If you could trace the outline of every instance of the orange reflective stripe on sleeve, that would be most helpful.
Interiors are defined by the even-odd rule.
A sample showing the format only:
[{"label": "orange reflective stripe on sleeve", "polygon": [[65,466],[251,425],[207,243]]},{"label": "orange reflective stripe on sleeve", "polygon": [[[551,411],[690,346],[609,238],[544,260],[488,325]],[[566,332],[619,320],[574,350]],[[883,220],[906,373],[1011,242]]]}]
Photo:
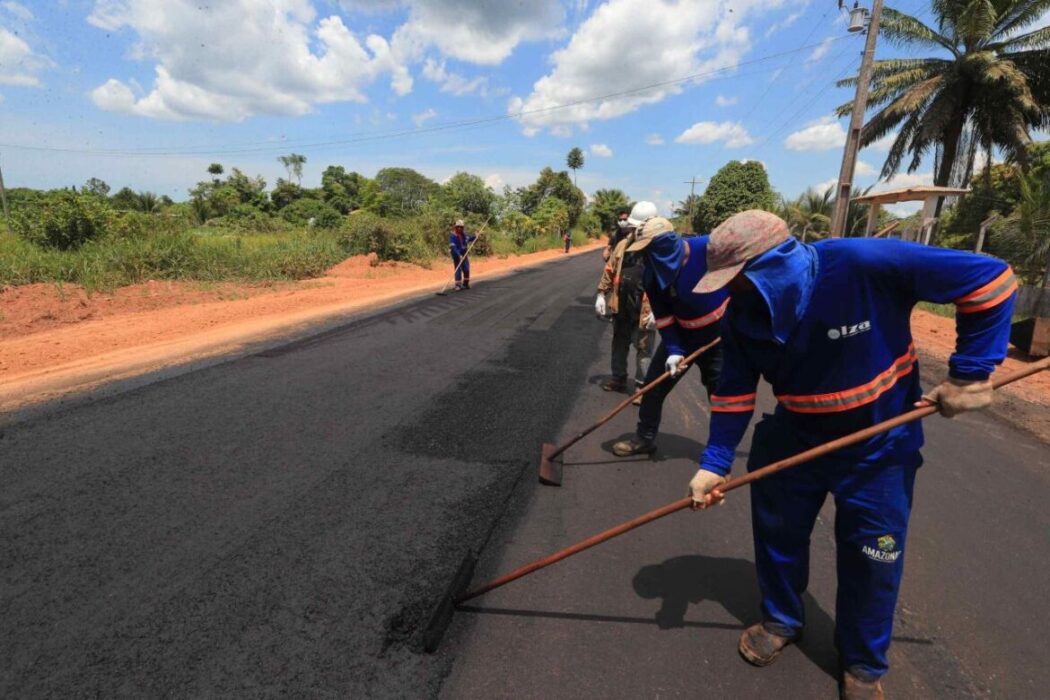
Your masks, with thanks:
[{"label": "orange reflective stripe on sleeve", "polygon": [[756,397],[757,393],[749,393],[751,394],[732,396],[724,396],[712,395],[710,398],[712,411],[717,412],[749,412],[754,410],[756,406]]},{"label": "orange reflective stripe on sleeve", "polygon": [[1018,287],[1017,281],[1012,268],[1008,267],[1005,271],[993,280],[968,294],[954,301],[959,313],[973,313],[991,308],[1005,301]]},{"label": "orange reflective stripe on sleeve", "polygon": [[726,299],[718,308],[702,316],[691,319],[687,319],[677,318],[678,323],[684,328],[692,330],[702,328],[717,322],[724,316],[727,307],[730,299]]},{"label": "orange reflective stripe on sleeve", "polygon": [[788,410],[798,413],[826,413],[847,411],[872,402],[895,385],[899,379],[908,375],[913,371],[917,358],[914,347],[911,343],[906,353],[900,357],[888,368],[877,375],[869,382],[843,391],[822,394],[804,395],[777,395],[778,401]]},{"label": "orange reflective stripe on sleeve", "polygon": [[657,329],[663,329],[669,327],[675,323],[675,318],[672,316],[666,316],[668,317],[656,318],[656,325]]}]

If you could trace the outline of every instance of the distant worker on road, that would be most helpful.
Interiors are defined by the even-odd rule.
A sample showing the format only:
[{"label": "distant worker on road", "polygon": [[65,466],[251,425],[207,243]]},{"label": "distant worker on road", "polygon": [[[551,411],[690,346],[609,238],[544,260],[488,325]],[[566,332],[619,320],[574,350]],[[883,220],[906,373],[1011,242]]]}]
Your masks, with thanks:
[{"label": "distant worker on road", "polygon": [[[625,211],[622,215],[614,246],[608,258],[598,285],[595,310],[599,317],[612,316],[613,328],[611,355],[611,376],[600,385],[605,391],[636,391],[644,385],[654,345],[655,323],[643,291],[644,255],[626,252],[636,230],[645,220],[656,214],[656,206],[649,202],[639,202],[632,213],[638,217],[630,219]],[[632,343],[636,350],[635,379],[628,387],[628,360]]]},{"label": "distant worker on road", "polygon": [[[707,270],[706,256],[707,236],[700,236],[684,239],[674,231],[671,222],[662,217],[654,217],[647,220],[626,250],[628,254],[644,254],[646,259],[643,286],[654,316],[653,323],[659,331],[662,342],[652,358],[645,382],[651,382],[667,370],[673,375],[641,398],[636,436],[617,442],[613,447],[614,454],[622,457],[655,452],[664,401],[688,368],[679,367],[685,357],[719,337],[719,323],[729,302],[726,289],[699,295],[692,290]],[[717,345],[701,354],[697,361],[702,381],[710,396],[717,384],[722,362],[722,349]]]},{"label": "distant worker on road", "polygon": [[455,290],[470,290],[470,264],[468,251],[471,243],[476,240],[477,236],[465,232],[464,220],[460,219],[455,222],[454,228],[449,237],[449,246],[454,268]]},{"label": "distant worker on road", "polygon": [[570,252],[571,242],[572,242],[571,233],[568,229],[562,230],[562,236],[564,243],[564,253],[567,254]]},{"label": "distant worker on road", "polygon": [[[724,365],[712,406],[708,444],[689,488],[696,509],[722,501],[718,487],[724,482],[755,407],[759,377],[769,382],[779,404],[756,426],[747,467],[749,471],[896,416],[926,401],[936,403],[945,417],[988,406],[992,400],[991,372],[1005,357],[1017,282],[1009,265],[995,258],[894,240],[835,239],[812,245],[793,240],[784,221],[766,211],[749,211],[732,216],[713,232],[707,247],[707,272],[695,290],[705,295],[729,288],[733,298],[722,325]],[[737,648],[745,660],[757,666],[766,666],[803,633],[810,536],[817,516],[829,492],[834,497],[838,584],[835,638],[842,670],[841,698],[884,698],[880,678],[887,672],[893,617],[903,569],[906,535],[923,437],[921,423],[914,420],[860,444],[754,483],[751,490],[753,534],[763,622],[744,630]],[[916,302],[955,303],[958,336],[947,379],[923,397],[909,320]]]}]

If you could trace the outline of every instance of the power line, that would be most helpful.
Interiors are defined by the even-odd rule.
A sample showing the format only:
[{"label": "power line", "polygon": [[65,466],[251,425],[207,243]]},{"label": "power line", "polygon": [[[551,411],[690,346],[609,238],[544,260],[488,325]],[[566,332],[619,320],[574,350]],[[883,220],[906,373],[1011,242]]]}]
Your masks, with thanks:
[{"label": "power line", "polygon": [[[670,80],[662,81],[631,89],[613,92],[556,105],[511,113],[450,122],[412,129],[404,129],[320,142],[285,142],[263,145],[259,142],[236,148],[218,149],[203,147],[192,147],[184,149],[90,149],[64,148],[0,143],[0,147],[43,152],[88,154],[101,156],[134,157],[146,156],[159,157],[198,155],[238,155],[256,153],[280,152],[292,147],[302,150],[358,144],[481,126],[534,115],[548,113],[595,102],[632,95],[714,76],[724,73],[734,73],[732,77],[742,77],[734,72],[738,67],[758,64],[814,48],[821,44],[812,44],[797,48]],[[851,37],[845,36],[834,41]]]}]

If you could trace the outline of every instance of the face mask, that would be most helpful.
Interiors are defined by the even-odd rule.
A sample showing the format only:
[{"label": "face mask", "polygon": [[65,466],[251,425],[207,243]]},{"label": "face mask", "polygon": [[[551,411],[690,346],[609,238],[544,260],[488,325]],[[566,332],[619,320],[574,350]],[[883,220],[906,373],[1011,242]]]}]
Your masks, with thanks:
[{"label": "face mask", "polygon": [[619,228],[624,229],[628,227],[630,223],[626,220],[618,220],[618,224]]}]

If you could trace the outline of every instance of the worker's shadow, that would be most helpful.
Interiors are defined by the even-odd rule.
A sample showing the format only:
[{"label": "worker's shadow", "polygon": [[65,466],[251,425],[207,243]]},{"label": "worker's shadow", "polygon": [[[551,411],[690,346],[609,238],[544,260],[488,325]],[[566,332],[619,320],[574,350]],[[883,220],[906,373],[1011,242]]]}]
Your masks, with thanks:
[{"label": "worker's shadow", "polygon": [[[670,460],[681,459],[698,460],[706,445],[691,438],[673,434],[661,434],[657,441],[657,449],[654,453],[637,455],[632,457],[624,458],[617,457],[613,454],[612,447],[618,442],[634,436],[634,433],[625,433],[615,437],[611,438],[601,443],[602,451],[610,455],[609,459],[586,461],[577,461],[565,460],[564,465],[581,466],[619,463],[633,461],[661,462]],[[749,453],[745,451],[736,451],[736,457],[746,459]]]},{"label": "worker's shadow", "polygon": [[[760,600],[754,564],[744,559],[701,556],[683,556],[670,559],[660,564],[646,566],[639,570],[632,581],[636,594],[645,599],[662,599],[662,605],[655,615],[655,622],[662,630],[697,625],[684,620],[690,605],[708,600],[719,604],[740,623],[741,629],[760,620],[759,604]],[[834,621],[807,592],[804,597],[806,612],[806,633],[798,647],[814,664],[833,677],[837,674],[837,653],[833,645]]]}]

